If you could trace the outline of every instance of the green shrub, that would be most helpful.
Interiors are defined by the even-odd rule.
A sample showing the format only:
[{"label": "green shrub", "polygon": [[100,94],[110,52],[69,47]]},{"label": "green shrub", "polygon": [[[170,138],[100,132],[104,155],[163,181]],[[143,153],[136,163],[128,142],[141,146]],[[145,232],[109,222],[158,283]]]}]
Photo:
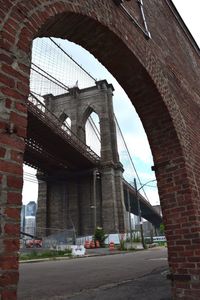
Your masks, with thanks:
[{"label": "green shrub", "polygon": [[163,235],[165,234],[165,227],[163,223],[161,223],[160,226],[159,231],[160,229],[160,234]]},{"label": "green shrub", "polygon": [[126,237],[125,233],[119,233],[119,241],[120,243],[118,249],[121,251],[126,251],[127,249],[126,245],[127,239],[124,238]]},{"label": "green shrub", "polygon": [[135,232],[133,232],[133,242],[141,242],[141,237],[139,232],[137,231]]},{"label": "green shrub", "polygon": [[35,250],[34,250],[30,253],[26,253],[20,254],[20,260],[27,260],[36,259],[49,258],[53,258],[63,256],[70,256],[72,251],[70,250],[72,249],[67,249],[63,251],[59,250],[58,251],[54,250],[47,250],[43,252],[38,252]]},{"label": "green shrub", "polygon": [[95,230],[93,238],[95,242],[98,241],[99,241],[100,247],[105,247],[105,240],[107,239],[108,235],[106,235],[102,227],[97,227]]},{"label": "green shrub", "polygon": [[119,250],[124,251],[128,250],[127,249],[126,245],[126,241],[124,239],[120,239],[120,246]]}]

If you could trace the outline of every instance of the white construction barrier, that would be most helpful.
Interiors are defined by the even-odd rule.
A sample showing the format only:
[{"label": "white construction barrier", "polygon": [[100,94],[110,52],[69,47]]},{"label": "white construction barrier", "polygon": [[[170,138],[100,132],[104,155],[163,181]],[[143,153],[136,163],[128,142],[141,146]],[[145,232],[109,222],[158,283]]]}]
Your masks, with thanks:
[{"label": "white construction barrier", "polygon": [[72,251],[72,255],[75,256],[84,256],[86,251],[85,247],[83,246],[85,245],[75,245],[71,246]]}]

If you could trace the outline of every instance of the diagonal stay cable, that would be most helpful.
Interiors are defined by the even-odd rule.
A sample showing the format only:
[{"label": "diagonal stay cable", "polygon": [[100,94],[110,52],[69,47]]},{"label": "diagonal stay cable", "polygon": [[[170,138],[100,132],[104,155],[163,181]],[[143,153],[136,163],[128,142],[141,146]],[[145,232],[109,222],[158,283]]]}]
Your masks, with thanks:
[{"label": "diagonal stay cable", "polygon": [[[67,90],[68,91],[69,89],[70,88],[63,83],[47,72],[38,66],[34,63],[32,61],[32,65],[38,69],[38,70],[34,69],[31,65],[31,69],[36,72],[40,75],[44,77],[49,80],[55,84],[56,84],[62,88]],[[40,73],[43,72],[45,74]],[[41,72],[37,71],[40,70]]]},{"label": "diagonal stay cable", "polygon": [[[123,135],[121,129],[117,120],[116,116],[114,114],[114,117],[115,121],[120,133],[125,146],[130,160],[133,167],[136,175],[140,184],[140,186],[142,186],[141,179],[140,181],[139,175],[134,164],[132,159],[127,145]],[[142,189],[146,198],[148,201],[149,202],[150,202],[146,193],[144,189],[144,187],[142,187]]]},{"label": "diagonal stay cable", "polygon": [[61,47],[50,37],[49,38],[51,41],[52,42],[68,57],[70,59],[83,71],[92,79],[96,82],[97,80],[88,72],[76,61]]}]

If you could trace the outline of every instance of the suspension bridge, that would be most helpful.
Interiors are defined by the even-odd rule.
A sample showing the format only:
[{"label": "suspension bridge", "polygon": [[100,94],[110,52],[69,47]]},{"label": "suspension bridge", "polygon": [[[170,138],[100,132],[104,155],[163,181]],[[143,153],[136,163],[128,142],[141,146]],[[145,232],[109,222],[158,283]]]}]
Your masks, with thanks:
[{"label": "suspension bridge", "polygon": [[[101,131],[99,125],[99,120],[90,110],[85,126],[86,128],[85,139],[75,130],[74,131],[72,121],[66,112],[61,114],[51,107],[61,105],[62,99],[67,99],[68,95],[77,96],[73,93],[88,93],[97,84],[97,94],[99,87],[103,87],[104,81],[98,81],[79,64],[52,38],[47,39],[37,39],[33,45],[30,84],[30,95],[26,102],[28,110],[28,126],[24,159],[24,163],[36,169],[38,179],[48,183],[53,181],[57,183],[66,180],[71,181],[73,177],[80,182],[80,179],[90,174],[90,182],[92,177],[92,187],[93,191],[90,194],[85,188],[84,192],[88,194],[90,204],[95,201],[95,208],[101,210],[102,206],[101,200],[97,195],[102,187],[97,181],[97,174],[103,174],[102,178],[107,176],[102,169],[102,163],[103,159],[101,154],[102,140]],[[137,179],[139,189],[143,190],[143,195],[139,194],[139,199],[141,211],[141,216],[158,228],[162,220],[161,217],[151,205],[147,196],[132,159],[116,117],[113,116],[118,142],[123,149],[123,157],[125,157],[124,153],[126,153],[126,160],[125,164],[128,169],[132,168],[132,173]],[[132,185],[129,174],[126,178],[126,169],[122,181],[123,199],[124,203],[121,205],[138,216],[138,206],[135,189]],[[51,217],[56,213],[56,209],[50,203],[46,207],[46,218],[53,219],[39,226],[50,224],[56,226],[57,219],[63,217]],[[97,226],[97,221],[102,224],[102,212],[99,216],[91,217],[90,223]],[[39,198],[44,192],[44,184],[39,183]],[[119,216],[122,209],[119,204],[120,200],[116,200],[118,204],[116,204]],[[83,222],[77,225],[81,234]],[[78,205],[80,213],[83,215],[83,208]],[[118,159],[114,157],[115,165],[119,163]],[[41,224],[41,208],[40,210],[40,217],[37,218]],[[26,179],[34,181],[33,177],[30,176]],[[66,187],[65,187],[61,194],[66,194]],[[69,205],[65,203],[58,207],[63,209],[63,205]],[[130,199],[130,208],[128,202],[128,195]],[[63,203],[66,202],[66,195],[64,197]],[[69,214],[70,209],[65,207]],[[128,156],[129,164],[127,164],[127,158]],[[53,194],[59,192],[54,190]],[[119,168],[114,165],[114,169]],[[44,211],[44,206],[42,203],[42,208]],[[56,189],[51,187],[51,190]]]}]

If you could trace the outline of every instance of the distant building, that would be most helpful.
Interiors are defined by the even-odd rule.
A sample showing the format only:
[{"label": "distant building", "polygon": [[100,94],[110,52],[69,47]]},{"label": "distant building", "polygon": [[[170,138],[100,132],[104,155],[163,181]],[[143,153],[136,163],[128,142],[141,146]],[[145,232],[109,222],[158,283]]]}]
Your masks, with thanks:
[{"label": "distant building", "polygon": [[37,207],[36,202],[32,201],[30,201],[26,206],[26,212],[25,216],[28,217],[35,217],[36,215],[36,209]]},{"label": "distant building", "polygon": [[25,228],[25,209],[26,209],[25,205],[22,205],[21,212],[21,218],[20,227],[20,231],[24,232]]},{"label": "distant building", "polygon": [[[131,229],[134,230],[135,230],[136,225],[138,222],[138,217],[135,215],[131,213]],[[125,212],[125,225],[128,230],[129,233],[130,230],[130,225],[129,216],[129,212]]]},{"label": "distant building", "polygon": [[143,225],[143,231],[144,237],[149,237],[153,236],[154,232],[153,231],[153,225],[148,221],[144,221],[142,225]]},{"label": "distant building", "polygon": [[[151,223],[145,220],[144,222],[143,220],[143,228],[144,236],[147,237],[153,236],[156,235],[160,235],[159,229],[155,229]],[[161,206],[159,205],[154,205],[153,207],[162,217],[162,213]]]},{"label": "distant building", "polygon": [[139,217],[136,215],[132,214],[132,226],[134,230],[140,230],[140,224]]},{"label": "distant building", "polygon": [[26,205],[25,212],[25,227],[24,232],[31,235],[35,235],[36,227],[36,214],[37,206],[36,202],[32,201],[31,201]]},{"label": "distant building", "polygon": [[35,217],[27,216],[29,217],[25,217],[25,232],[26,234],[35,235],[35,230],[36,226]]}]

